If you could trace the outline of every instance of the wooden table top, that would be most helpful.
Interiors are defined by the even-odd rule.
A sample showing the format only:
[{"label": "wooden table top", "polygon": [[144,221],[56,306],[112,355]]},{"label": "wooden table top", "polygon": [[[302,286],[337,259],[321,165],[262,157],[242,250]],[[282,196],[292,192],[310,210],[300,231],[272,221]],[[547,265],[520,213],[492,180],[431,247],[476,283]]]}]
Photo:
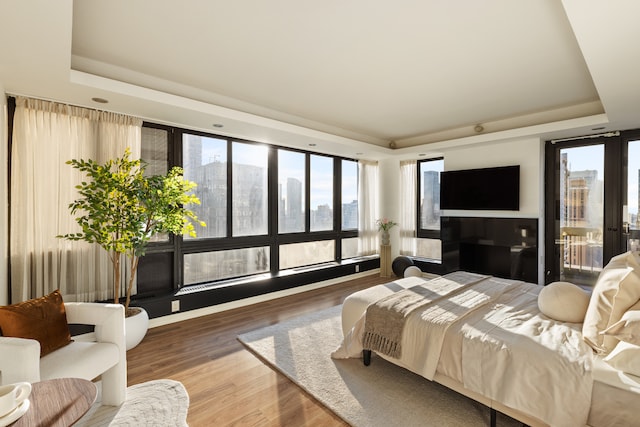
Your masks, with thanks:
[{"label": "wooden table top", "polygon": [[29,397],[30,406],[26,413],[14,423],[11,427],[45,427],[63,427],[70,426],[81,418],[89,409],[96,400],[97,392],[96,386],[91,381],[75,378],[63,378],[37,382],[32,384],[32,391]]}]

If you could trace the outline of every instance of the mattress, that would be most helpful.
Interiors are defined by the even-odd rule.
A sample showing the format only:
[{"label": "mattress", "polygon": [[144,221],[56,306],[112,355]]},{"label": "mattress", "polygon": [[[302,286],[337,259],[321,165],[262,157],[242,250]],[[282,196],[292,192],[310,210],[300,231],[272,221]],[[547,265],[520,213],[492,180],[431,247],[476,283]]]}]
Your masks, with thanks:
[{"label": "mattress", "polygon": [[[596,356],[593,367],[593,385],[588,425],[595,427],[634,425],[640,417],[640,378],[618,371]],[[459,380],[462,376],[462,356],[457,341],[461,340],[459,331],[462,325],[454,324],[446,333],[445,342],[451,344],[443,346],[441,355],[434,380],[484,404],[530,425],[546,425],[541,421],[466,389]],[[342,332],[347,336],[371,303],[400,290],[424,283],[425,279],[417,277],[410,277],[397,280],[356,292],[345,299],[342,310]],[[398,361],[382,356],[393,363]]]}]

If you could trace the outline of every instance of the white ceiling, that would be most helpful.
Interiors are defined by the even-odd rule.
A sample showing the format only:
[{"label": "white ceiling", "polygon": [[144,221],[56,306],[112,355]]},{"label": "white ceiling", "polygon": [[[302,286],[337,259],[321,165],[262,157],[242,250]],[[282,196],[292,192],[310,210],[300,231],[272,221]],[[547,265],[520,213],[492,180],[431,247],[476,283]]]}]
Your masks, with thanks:
[{"label": "white ceiling", "polygon": [[[167,0],[4,0],[0,5],[0,83],[8,94],[21,94],[136,115],[152,121],[284,145],[299,146],[352,157],[368,157],[435,152],[447,145],[527,137],[551,138],[594,133],[593,128],[617,130],[640,127],[638,114],[640,62],[640,27],[635,22],[640,13],[640,2],[629,0],[606,2],[571,0],[398,1],[334,0],[311,2],[296,0],[249,1],[189,0],[178,2]],[[92,97],[108,98],[109,104],[96,104]]]}]

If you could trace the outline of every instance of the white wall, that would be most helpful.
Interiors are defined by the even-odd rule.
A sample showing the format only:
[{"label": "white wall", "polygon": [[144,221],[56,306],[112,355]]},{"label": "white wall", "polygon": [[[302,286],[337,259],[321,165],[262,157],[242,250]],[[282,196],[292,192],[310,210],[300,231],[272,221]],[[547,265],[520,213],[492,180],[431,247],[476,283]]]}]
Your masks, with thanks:
[{"label": "white wall", "polygon": [[8,160],[7,102],[2,83],[0,82],[0,122],[0,166],[0,197],[0,305],[4,305],[8,304],[8,265],[9,261],[8,254],[8,182],[7,170]]},{"label": "white wall", "polygon": [[543,207],[541,196],[543,192],[543,155],[544,145],[539,138],[531,138],[512,142],[502,142],[491,144],[483,144],[479,146],[470,146],[444,151],[444,170],[453,170],[503,166],[520,165],[520,210],[516,212],[496,211],[487,211],[477,212],[448,210],[443,212],[444,215],[507,217],[543,218]]}]

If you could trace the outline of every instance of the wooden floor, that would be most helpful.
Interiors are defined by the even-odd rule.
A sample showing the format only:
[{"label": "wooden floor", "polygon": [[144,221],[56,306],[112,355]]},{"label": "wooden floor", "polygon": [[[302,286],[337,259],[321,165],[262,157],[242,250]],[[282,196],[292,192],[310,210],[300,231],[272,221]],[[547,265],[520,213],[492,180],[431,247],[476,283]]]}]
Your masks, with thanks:
[{"label": "wooden floor", "polygon": [[374,274],[331,286],[249,306],[150,329],[143,342],[127,353],[128,363],[128,384],[132,385],[155,379],[169,378],[183,383],[191,397],[187,421],[190,427],[211,426],[347,426],[344,422],[292,382],[262,362],[246,349],[236,338],[240,334],[289,319],[304,314],[341,304],[346,296],[358,290],[393,280]]}]

